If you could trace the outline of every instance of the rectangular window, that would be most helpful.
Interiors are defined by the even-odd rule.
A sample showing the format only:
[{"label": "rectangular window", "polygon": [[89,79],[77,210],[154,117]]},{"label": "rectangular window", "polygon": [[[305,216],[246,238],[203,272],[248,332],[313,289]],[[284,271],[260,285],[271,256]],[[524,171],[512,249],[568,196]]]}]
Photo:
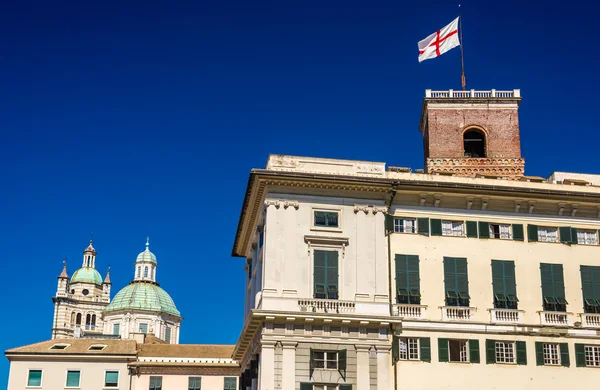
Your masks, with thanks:
[{"label": "rectangular window", "polygon": [[399,338],[399,360],[419,360],[419,338]]},{"label": "rectangular window", "polygon": [[410,233],[412,234],[417,232],[416,227],[416,221],[415,219],[407,218],[394,218],[394,232],[397,233]]},{"label": "rectangular window", "polygon": [[551,264],[541,263],[540,266],[542,286],[543,306],[545,311],[556,311],[565,312],[567,303],[565,299],[563,268],[562,264]]},{"label": "rectangular window", "polygon": [[543,343],[543,353],[544,365],[560,365],[560,359],[559,348],[558,344],[554,343]]},{"label": "rectangular window", "polygon": [[468,281],[467,262],[466,258],[444,257],[444,277],[446,300],[446,306],[463,306],[468,307],[470,302],[470,297],[468,291]]},{"label": "rectangular window", "polygon": [[464,222],[462,221],[442,221],[442,235],[445,236],[456,236],[460,237],[464,236]]},{"label": "rectangular window", "polygon": [[600,367],[600,346],[585,345],[584,348],[585,358],[585,362],[586,366],[595,367]]},{"label": "rectangular window", "polygon": [[66,382],[65,387],[80,387],[80,371],[68,370],[67,373]]},{"label": "rectangular window", "polygon": [[512,364],[516,362],[515,359],[515,353],[514,342],[495,341],[495,349],[496,363],[508,363]]},{"label": "rectangular window", "polygon": [[146,323],[140,323],[139,326],[139,331],[142,333],[147,334],[148,330],[148,324]]},{"label": "rectangular window", "polygon": [[117,371],[106,371],[105,374],[105,382],[104,387],[114,388],[118,388],[119,376],[119,372]]},{"label": "rectangular window", "polygon": [[490,224],[489,226],[490,238],[505,239],[511,239],[511,225],[509,224]]},{"label": "rectangular window", "polygon": [[543,242],[559,242],[559,240],[558,229],[553,227],[538,227],[537,229],[537,233],[538,241]]},{"label": "rectangular window", "polygon": [[597,232],[594,230],[581,230],[577,229],[576,234],[577,243],[583,245],[596,245],[598,244],[597,237]]},{"label": "rectangular window", "polygon": [[320,299],[338,299],[338,252],[336,251],[314,250],[314,297]]},{"label": "rectangular window", "polygon": [[42,370],[29,370],[28,375],[27,387],[41,387],[42,379]]},{"label": "rectangular window", "polygon": [[201,377],[189,377],[188,382],[188,390],[201,390]]},{"label": "rectangular window", "polygon": [[162,390],[162,376],[150,376],[149,381],[149,390]]},{"label": "rectangular window", "polygon": [[467,340],[448,340],[449,354],[449,362],[469,362],[468,348],[467,344]]},{"label": "rectangular window", "polygon": [[164,341],[168,342],[166,343],[171,343],[171,327],[168,327],[168,325],[165,329],[165,337]]},{"label": "rectangular window", "polygon": [[398,254],[395,256],[396,278],[397,303],[412,304],[420,304],[420,300],[421,296],[420,291],[419,261],[419,257],[415,255],[406,255]]},{"label": "rectangular window", "polygon": [[580,270],[582,282],[582,288],[584,303],[584,311],[587,313],[600,313],[600,266],[581,266]]},{"label": "rectangular window", "polygon": [[338,216],[339,212],[325,211],[314,211],[314,225],[318,227],[322,227],[337,228],[339,227]]},{"label": "rectangular window", "polygon": [[516,294],[516,289],[515,266],[513,261],[492,260],[492,278],[493,282],[494,304],[494,308],[500,308],[517,309],[518,301]]},{"label": "rectangular window", "polygon": [[224,380],[224,390],[236,390],[236,378],[234,377],[225,377]]},{"label": "rectangular window", "polygon": [[338,366],[338,353],[331,351],[313,351],[313,360],[314,368],[327,369],[332,369],[337,370]]},{"label": "rectangular window", "polygon": [[120,333],[120,324],[114,324],[113,327],[113,335],[119,335]]}]

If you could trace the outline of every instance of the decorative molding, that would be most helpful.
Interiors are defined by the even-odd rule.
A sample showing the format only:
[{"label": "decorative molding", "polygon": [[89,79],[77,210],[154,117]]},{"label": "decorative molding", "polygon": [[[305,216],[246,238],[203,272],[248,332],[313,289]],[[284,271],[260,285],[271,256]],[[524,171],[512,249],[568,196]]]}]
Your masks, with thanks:
[{"label": "decorative molding", "polygon": [[425,193],[421,193],[420,196],[420,206],[423,207],[425,206],[427,200],[427,196],[429,196]]},{"label": "decorative molding", "polygon": [[579,204],[572,204],[572,208],[571,215],[573,217],[575,217],[578,210]]},{"label": "decorative molding", "polygon": [[272,200],[268,199],[264,201],[264,204],[267,209],[270,206],[275,206],[275,208],[279,209],[280,205],[280,201],[278,200]]},{"label": "decorative molding", "polygon": [[283,205],[284,209],[289,209],[287,208],[292,207],[297,210],[298,210],[300,205],[298,201],[284,200],[279,199],[281,200],[266,199],[264,202],[265,207],[267,208],[270,206],[275,206],[276,209],[278,209]]},{"label": "decorative molding", "polygon": [[427,172],[431,173],[452,174],[458,176],[474,177],[478,175],[487,176],[491,176],[513,180],[517,180],[524,175],[524,164],[525,162],[523,158],[427,158]]},{"label": "decorative molding", "polygon": [[520,207],[521,209],[522,200],[516,200],[514,201],[515,207],[515,211],[513,212],[518,213],[519,213]]},{"label": "decorative molding", "polygon": [[355,204],[354,207],[354,213],[358,213],[358,212],[362,211],[366,214],[368,214],[372,206],[364,205],[359,205]]},{"label": "decorative molding", "polygon": [[558,214],[559,216],[563,216],[564,211],[565,207],[565,203],[558,203]]},{"label": "decorative molding", "polygon": [[434,203],[434,207],[437,208],[438,208],[441,201],[442,194],[435,194],[434,197],[435,198]]},{"label": "decorative molding", "polygon": [[528,203],[529,207],[528,212],[529,214],[533,214],[533,213],[536,203],[535,201],[529,201]]},{"label": "decorative molding", "polygon": [[289,209],[287,208],[292,207],[296,210],[298,210],[300,205],[298,201],[292,201],[285,200],[283,203],[284,209]]},{"label": "decorative molding", "polygon": [[388,208],[384,206],[362,205],[355,204],[353,209],[355,214],[362,211],[366,214],[369,214],[370,212],[374,215],[380,212],[384,213],[388,211]]},{"label": "decorative molding", "polygon": [[384,206],[379,207],[375,206],[373,206],[372,209],[372,211],[374,215],[378,213],[378,212],[385,213],[388,211],[388,208]]},{"label": "decorative molding", "polygon": [[484,211],[487,209],[489,199],[487,198],[483,198],[481,199],[482,201],[482,205],[481,210]]},{"label": "decorative molding", "polygon": [[474,198],[472,197],[468,197],[467,200],[467,210],[471,210],[472,209],[473,201],[474,203]]}]

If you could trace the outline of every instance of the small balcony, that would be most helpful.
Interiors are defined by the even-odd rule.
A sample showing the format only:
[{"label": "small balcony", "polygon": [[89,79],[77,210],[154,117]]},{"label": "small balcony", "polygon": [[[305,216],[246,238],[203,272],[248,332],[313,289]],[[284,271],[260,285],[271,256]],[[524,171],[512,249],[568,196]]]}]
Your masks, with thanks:
[{"label": "small balcony", "polygon": [[524,311],[513,309],[495,308],[493,309],[489,309],[491,318],[491,323],[509,324],[514,323],[523,323],[523,317]]},{"label": "small balcony", "polygon": [[474,318],[474,314],[476,310],[474,307],[452,306],[441,306],[442,314],[442,321],[470,321]]},{"label": "small balcony", "polygon": [[574,326],[573,316],[574,318],[573,313],[552,311],[539,311],[540,317],[541,325],[550,326]]},{"label": "small balcony", "polygon": [[392,315],[402,318],[417,319],[425,319],[426,307],[428,307],[424,305],[410,304],[394,304],[392,308]]},{"label": "small balcony", "polygon": [[343,301],[327,299],[299,299],[298,304],[300,311],[305,312],[330,313],[354,313],[356,308],[355,306],[355,302],[347,301]]},{"label": "small balcony", "polygon": [[589,328],[600,328],[600,313],[583,313],[581,314],[580,315],[581,319],[582,327]]}]

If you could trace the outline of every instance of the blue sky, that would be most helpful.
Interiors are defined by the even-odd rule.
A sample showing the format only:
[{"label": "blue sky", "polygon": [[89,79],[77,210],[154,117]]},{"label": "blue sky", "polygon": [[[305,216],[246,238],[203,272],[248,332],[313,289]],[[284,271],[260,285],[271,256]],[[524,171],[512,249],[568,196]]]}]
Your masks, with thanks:
[{"label": "blue sky", "polygon": [[[81,263],[81,256],[92,231],[98,255],[97,268],[103,273],[112,266],[113,295],[133,278],[133,263],[148,234],[159,263],[157,278],[171,295],[185,318],[181,336],[182,343],[235,343],[242,325],[244,284],[243,260],[229,257],[249,172],[252,167],[263,167],[269,153],[385,161],[391,165],[423,168],[422,140],[417,128],[424,89],[460,89],[460,58],[458,49],[420,65],[417,61],[417,42],[452,20],[459,10],[451,1],[406,2],[390,1],[235,1],[161,2],[117,2],[4,2],[0,14],[0,205],[0,258],[2,262],[5,321],[0,322],[0,350],[49,339],[57,277],[66,256],[70,275]],[[600,78],[594,44],[599,6],[587,1],[570,7],[563,2],[544,2],[544,6],[509,0],[500,2],[463,2],[465,63],[468,89],[522,89],[523,100],[520,110],[522,148],[527,174],[546,176],[555,170],[598,173],[597,97]],[[8,362],[0,365],[0,383],[7,380]]]}]

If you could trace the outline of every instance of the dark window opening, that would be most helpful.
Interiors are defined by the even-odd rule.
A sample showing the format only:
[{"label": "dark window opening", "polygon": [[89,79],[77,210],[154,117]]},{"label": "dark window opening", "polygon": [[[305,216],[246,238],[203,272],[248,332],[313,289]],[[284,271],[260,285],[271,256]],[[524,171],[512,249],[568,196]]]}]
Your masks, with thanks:
[{"label": "dark window opening", "polygon": [[486,158],[485,141],[485,136],[480,130],[470,129],[465,132],[463,137],[464,141],[464,157],[481,158]]}]

